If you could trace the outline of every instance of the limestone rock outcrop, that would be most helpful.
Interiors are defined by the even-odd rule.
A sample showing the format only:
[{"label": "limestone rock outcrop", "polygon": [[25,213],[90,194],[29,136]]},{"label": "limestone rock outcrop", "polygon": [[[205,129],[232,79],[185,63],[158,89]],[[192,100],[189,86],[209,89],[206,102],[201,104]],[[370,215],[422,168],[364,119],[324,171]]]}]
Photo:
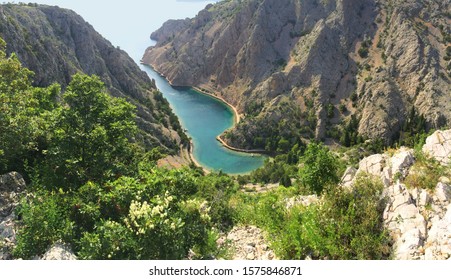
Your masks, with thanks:
[{"label": "limestone rock outcrop", "polygon": [[45,253],[42,257],[41,260],[77,260],[77,258],[70,248],[66,245],[61,243],[56,243],[50,248]]},{"label": "limestone rock outcrop", "polygon": [[352,167],[348,167],[344,173],[340,181],[340,184],[345,187],[349,187],[352,186],[353,181],[357,173],[358,169],[355,168],[351,166]]},{"label": "limestone rock outcrop", "polygon": [[[451,188],[450,179],[442,176],[434,189],[411,188],[399,182],[407,177],[416,160],[412,149],[401,148],[392,155],[384,154],[372,155],[362,160],[357,171],[348,168],[342,181],[342,187],[351,188],[358,174],[365,173],[371,174],[385,185],[384,194],[387,201],[383,216],[385,225],[393,240],[393,255],[394,259],[407,260],[416,259],[437,260],[450,259],[451,255]],[[438,131],[428,137],[423,148],[424,153],[443,163],[443,147],[449,142],[445,141],[437,142],[438,135],[448,135],[449,131]]]},{"label": "limestone rock outcrop", "polygon": [[451,165],[451,130],[443,131],[437,130],[439,131],[434,132],[431,136],[426,139],[426,143],[423,147],[423,151],[433,157],[443,165]]},{"label": "limestone rock outcrop", "polygon": [[449,259],[451,255],[451,205],[448,205],[447,210],[445,216],[441,219],[434,222],[428,233],[428,238],[426,241],[427,247],[425,250],[425,259]]},{"label": "limestone rock outcrop", "polygon": [[[246,226],[242,227],[238,226],[232,229],[227,235],[217,240],[218,246],[230,246],[229,249],[234,252],[233,256],[230,258],[233,260],[272,260],[277,259],[274,253],[270,248],[267,243],[268,243],[265,239],[264,234],[262,230],[256,227],[252,226]],[[227,243],[230,242],[230,245]]]},{"label": "limestone rock outcrop", "polygon": [[14,211],[19,202],[19,195],[25,191],[25,182],[21,175],[16,172],[12,172],[5,175],[0,176],[0,260],[7,260],[12,258],[11,252],[15,245],[16,239],[16,222],[17,218]]},{"label": "limestone rock outcrop", "polygon": [[419,209],[416,205],[411,195],[407,190],[405,186],[400,184],[396,184],[390,187],[391,196],[389,196],[389,200],[384,213],[384,219],[387,227],[395,241],[394,249],[396,259],[402,259],[404,260],[418,258],[420,254],[419,250],[424,244],[427,235],[427,224],[425,219],[421,214]]}]

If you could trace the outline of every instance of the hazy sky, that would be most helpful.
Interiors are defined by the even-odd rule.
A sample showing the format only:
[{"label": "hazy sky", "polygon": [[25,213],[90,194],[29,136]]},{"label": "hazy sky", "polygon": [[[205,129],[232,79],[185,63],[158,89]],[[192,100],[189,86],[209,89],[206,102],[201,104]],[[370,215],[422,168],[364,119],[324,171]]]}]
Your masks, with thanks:
[{"label": "hazy sky", "polygon": [[119,46],[126,51],[136,60],[140,59],[145,49],[150,43],[149,37],[151,33],[162,25],[162,23],[169,19],[178,19],[194,16],[209,3],[218,2],[214,0],[133,0],[122,1],[102,0],[34,0],[30,2],[35,2],[41,4],[56,5],[60,7],[72,9],[79,14],[115,46]]}]

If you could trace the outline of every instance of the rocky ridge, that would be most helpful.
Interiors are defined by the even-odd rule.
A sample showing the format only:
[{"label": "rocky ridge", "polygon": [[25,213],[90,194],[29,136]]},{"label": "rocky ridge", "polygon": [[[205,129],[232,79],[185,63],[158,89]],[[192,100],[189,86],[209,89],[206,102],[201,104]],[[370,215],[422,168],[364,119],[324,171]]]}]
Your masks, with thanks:
[{"label": "rocky ridge", "polygon": [[[291,134],[297,136],[293,131],[297,128],[303,137],[321,139],[330,137],[353,117],[358,120],[357,130],[361,136],[373,139],[379,138],[389,142],[397,138],[405,123],[410,121],[409,111],[425,118],[425,127],[431,129],[450,124],[451,120],[449,55],[451,27],[449,17],[451,6],[449,2],[432,0],[418,1],[365,0],[361,1],[346,0],[330,1],[304,0],[300,1],[254,0],[235,1],[231,0],[208,6],[193,19],[168,22],[151,36],[159,43],[146,51],[143,61],[165,75],[172,84],[177,85],[201,87],[222,97],[247,116],[225,139],[230,145],[246,149],[264,148],[255,138],[269,138],[268,130],[274,130],[276,135]],[[280,110],[280,104],[287,101],[298,108],[300,115]]]},{"label": "rocky ridge", "polygon": [[169,107],[167,101],[160,97],[153,82],[125,52],[114,46],[95,31],[93,27],[73,11],[51,6],[32,4],[1,4],[0,9],[0,36],[7,42],[7,54],[15,53],[23,65],[34,72],[34,85],[44,87],[56,82],[65,87],[70,81],[73,74],[81,72],[90,75],[96,74],[105,84],[110,94],[116,97],[122,97],[137,107],[137,122],[140,129],[141,140],[148,147],[162,147],[169,151],[173,152],[179,149],[183,133],[178,125],[173,123],[170,119],[176,119]]},{"label": "rocky ridge", "polygon": [[25,191],[25,182],[21,175],[15,172],[12,172],[7,174],[0,176],[0,260],[7,260],[12,258],[11,252],[15,245],[16,239],[16,224],[17,218],[14,211],[19,202],[19,195]]},{"label": "rocky ridge", "polygon": [[[393,249],[393,258],[403,260],[418,259],[435,260],[450,259],[451,255],[451,181],[449,177],[441,176],[433,189],[417,188],[412,188],[401,182],[412,174],[423,172],[413,167],[416,161],[413,150],[402,148],[392,155],[384,154],[376,154],[363,159],[359,164],[359,169],[348,169],[343,176],[341,186],[352,188],[352,184],[359,173],[368,173],[379,179],[385,185],[384,194],[387,199],[387,204],[383,216],[385,225],[394,242]],[[426,143],[423,147],[424,153],[441,163],[447,171],[447,176],[451,175],[451,168],[448,157],[446,162],[443,157],[443,150],[449,151],[451,147],[450,130],[446,131],[437,131],[427,138]],[[438,146],[436,142],[439,135],[446,135]]]}]

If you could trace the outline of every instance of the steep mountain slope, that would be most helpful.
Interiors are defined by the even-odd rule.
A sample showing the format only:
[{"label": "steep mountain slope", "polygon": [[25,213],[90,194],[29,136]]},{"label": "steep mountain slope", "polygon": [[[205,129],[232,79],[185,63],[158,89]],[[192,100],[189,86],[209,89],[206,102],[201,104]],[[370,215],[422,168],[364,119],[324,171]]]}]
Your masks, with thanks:
[{"label": "steep mountain slope", "polygon": [[193,19],[168,22],[151,36],[159,43],[146,51],[142,61],[165,75],[173,85],[197,86],[220,95],[233,104],[246,116],[237,127],[225,135],[227,143],[244,148],[265,148],[270,151],[281,147],[271,139],[278,135],[277,142],[288,139],[293,144],[299,137],[334,138],[346,145],[367,138],[384,140],[388,143],[394,141],[408,125],[427,129],[449,125],[451,120],[450,58],[451,54],[450,21],[451,5],[448,1],[332,0],[286,0],[229,0],[208,6]]},{"label": "steep mountain slope", "polygon": [[163,99],[150,79],[125,52],[115,47],[98,33],[76,13],[60,8],[34,4],[22,5],[5,4],[0,6],[0,35],[7,43],[7,53],[15,53],[24,66],[35,72],[34,84],[38,86],[46,86],[52,83],[57,82],[65,86],[69,83],[72,75],[78,72],[82,72],[99,76],[113,96],[125,98],[136,106],[138,110],[138,124],[141,129],[142,141],[149,147],[162,147],[171,152],[175,152],[184,138],[183,133],[177,120],[169,108],[167,101]]}]

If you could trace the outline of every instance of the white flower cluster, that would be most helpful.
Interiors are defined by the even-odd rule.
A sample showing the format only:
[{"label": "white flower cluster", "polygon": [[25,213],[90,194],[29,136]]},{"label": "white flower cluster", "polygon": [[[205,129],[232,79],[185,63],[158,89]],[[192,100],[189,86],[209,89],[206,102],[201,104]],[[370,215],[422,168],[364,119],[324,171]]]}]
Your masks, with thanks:
[{"label": "white flower cluster", "polygon": [[184,225],[180,219],[171,219],[168,216],[168,212],[170,205],[174,200],[174,197],[170,195],[167,191],[164,197],[156,196],[152,200],[152,204],[150,204],[146,201],[142,202],[133,200],[131,203],[128,216],[125,220],[127,227],[132,230],[138,235],[142,235],[149,231],[154,230],[158,226],[167,226],[174,230]]},{"label": "white flower cluster", "polygon": [[211,209],[212,208],[208,206],[208,202],[206,201],[201,201],[197,199],[190,199],[183,203],[183,207],[188,211],[199,211],[201,219],[206,222],[210,221],[211,217],[210,219],[209,213]]}]

